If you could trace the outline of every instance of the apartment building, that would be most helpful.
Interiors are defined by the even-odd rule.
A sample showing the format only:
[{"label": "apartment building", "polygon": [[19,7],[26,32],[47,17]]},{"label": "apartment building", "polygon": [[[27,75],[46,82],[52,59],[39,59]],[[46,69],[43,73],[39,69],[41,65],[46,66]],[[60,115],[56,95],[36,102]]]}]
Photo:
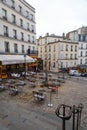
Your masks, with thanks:
[{"label": "apartment building", "polygon": [[81,65],[87,65],[87,27],[80,27],[82,28],[78,28],[77,30],[72,31],[68,33],[67,34],[66,36],[68,40],[69,40],[73,42],[78,42],[79,43],[78,52],[78,64]]},{"label": "apartment building", "polygon": [[46,36],[42,37],[41,36],[37,39],[38,51],[38,57],[43,59],[43,69],[45,70],[57,72],[61,69],[68,69],[73,67],[75,68],[78,64],[78,42],[72,42],[68,40],[66,40],[64,35],[62,36],[57,36],[53,34],[52,35],[46,34]]},{"label": "apartment building", "polygon": [[[26,54],[28,53],[31,57],[32,56],[37,54],[36,43],[36,30],[35,13],[35,8],[33,7],[24,0],[0,0],[0,55],[16,55],[14,56],[24,55],[24,59],[26,58],[25,55]],[[17,62],[16,60],[15,62]],[[19,60],[20,62],[20,59]]]},{"label": "apartment building", "polygon": [[0,3],[0,53],[3,54],[3,53],[8,54],[8,53],[13,54],[22,54],[27,53],[28,47],[31,50],[35,50],[36,48],[36,31],[35,14],[35,9],[24,0],[1,0]]}]

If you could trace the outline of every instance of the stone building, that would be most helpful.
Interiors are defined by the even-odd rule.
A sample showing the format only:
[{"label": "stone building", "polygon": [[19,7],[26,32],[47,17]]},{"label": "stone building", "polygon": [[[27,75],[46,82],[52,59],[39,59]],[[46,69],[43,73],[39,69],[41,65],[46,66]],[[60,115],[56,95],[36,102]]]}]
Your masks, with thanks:
[{"label": "stone building", "polygon": [[[35,8],[33,7],[24,0],[0,0],[0,56],[3,55],[7,56],[7,60],[9,54],[11,59],[11,55],[15,55],[16,58],[16,55],[18,60],[18,55],[19,57],[19,61],[20,61],[20,57],[19,55],[23,55],[25,57],[21,59],[22,61],[23,59],[22,63],[25,62],[26,54],[28,53],[29,57],[30,56],[36,55],[37,51],[36,46],[36,30],[35,13]],[[2,62],[0,59],[0,74],[3,70],[1,70],[2,66]],[[16,65],[20,63],[16,61],[12,67],[14,66],[18,67]],[[5,71],[7,66],[10,66],[5,64],[4,67],[4,69]],[[9,67],[10,68],[11,68],[11,66]],[[10,62],[8,63],[10,64]],[[3,57],[4,59],[4,56]]]},{"label": "stone building", "polygon": [[79,43],[78,54],[78,64],[81,65],[87,65],[87,27],[86,27],[82,26],[84,27],[79,28],[76,30],[72,31],[68,33],[67,34],[66,36],[68,40],[72,41],[73,42],[78,42]]},{"label": "stone building", "polygon": [[53,35],[55,34],[49,35],[47,32],[46,36],[42,37],[41,36],[37,39],[38,53],[38,57],[43,59],[43,69],[45,70],[57,72],[58,71],[61,69],[66,70],[64,69],[75,68],[78,64],[78,42],[72,42],[68,40],[67,41],[64,35],[63,36],[59,36]]}]

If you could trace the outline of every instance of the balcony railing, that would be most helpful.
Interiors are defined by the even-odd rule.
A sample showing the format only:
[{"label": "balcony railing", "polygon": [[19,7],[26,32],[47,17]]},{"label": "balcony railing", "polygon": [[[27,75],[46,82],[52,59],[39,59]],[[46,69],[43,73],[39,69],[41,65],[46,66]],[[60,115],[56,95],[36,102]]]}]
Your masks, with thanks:
[{"label": "balcony railing", "polygon": [[35,55],[38,55],[38,51],[33,50],[29,50],[31,51],[27,54],[33,56]]},{"label": "balcony railing", "polygon": [[9,36],[8,33],[4,33],[4,36],[8,37]]},{"label": "balcony railing", "polygon": [[7,20],[7,17],[5,16],[2,17],[4,18],[2,19]]}]

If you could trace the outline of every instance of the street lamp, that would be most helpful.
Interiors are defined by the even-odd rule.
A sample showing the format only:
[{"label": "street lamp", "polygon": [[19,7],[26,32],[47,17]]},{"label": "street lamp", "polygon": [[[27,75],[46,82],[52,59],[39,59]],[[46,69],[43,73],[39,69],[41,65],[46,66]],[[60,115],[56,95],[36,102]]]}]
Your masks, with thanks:
[{"label": "street lamp", "polygon": [[48,77],[47,66],[47,59],[46,61],[46,70],[45,75],[46,73],[45,77],[46,75],[45,81],[46,87],[48,84]]},{"label": "street lamp", "polygon": [[25,66],[24,64],[25,70],[24,76],[26,80],[26,54],[24,54],[24,62]]},{"label": "street lamp", "polygon": [[58,72],[58,79],[57,83],[59,80],[59,84],[57,84],[57,93],[56,98],[58,98],[58,90],[59,92],[58,88],[60,85],[59,73],[59,60],[55,61],[57,62]]}]

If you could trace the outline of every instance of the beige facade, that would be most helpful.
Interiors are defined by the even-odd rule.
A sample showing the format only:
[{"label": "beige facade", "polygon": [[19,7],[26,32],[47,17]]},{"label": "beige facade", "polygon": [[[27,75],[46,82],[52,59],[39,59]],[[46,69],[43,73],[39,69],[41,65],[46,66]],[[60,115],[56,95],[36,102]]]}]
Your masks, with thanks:
[{"label": "beige facade", "polygon": [[64,37],[57,36],[53,35],[48,35],[44,37],[39,37],[39,39],[37,39],[38,51],[38,57],[43,59],[43,69],[45,70],[57,72],[59,71],[59,69],[75,67],[78,65],[78,43],[76,42],[70,42],[65,39],[64,38]]}]

